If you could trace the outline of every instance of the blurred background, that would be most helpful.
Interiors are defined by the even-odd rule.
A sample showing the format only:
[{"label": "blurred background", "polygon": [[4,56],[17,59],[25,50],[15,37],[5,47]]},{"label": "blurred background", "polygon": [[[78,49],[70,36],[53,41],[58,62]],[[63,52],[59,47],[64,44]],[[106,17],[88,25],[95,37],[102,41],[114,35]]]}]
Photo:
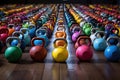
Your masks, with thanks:
[{"label": "blurred background", "polygon": [[40,3],[38,4],[43,3],[49,3],[47,4],[52,3],[73,3],[86,4],[114,4],[112,5],[116,4],[120,5],[120,0],[0,0],[0,4],[9,4],[18,3],[22,4],[20,3],[27,4],[33,3],[37,4]]}]

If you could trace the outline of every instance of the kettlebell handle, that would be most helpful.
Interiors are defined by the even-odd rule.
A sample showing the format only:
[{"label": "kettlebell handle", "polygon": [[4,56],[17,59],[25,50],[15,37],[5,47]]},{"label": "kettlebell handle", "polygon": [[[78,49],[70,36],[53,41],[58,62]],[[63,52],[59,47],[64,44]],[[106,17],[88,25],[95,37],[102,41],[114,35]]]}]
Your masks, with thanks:
[{"label": "kettlebell handle", "polygon": [[[92,28],[91,30],[91,34],[93,34],[98,30],[100,29],[97,28]],[[94,31],[95,31],[95,32],[94,33]]]},{"label": "kettlebell handle", "polygon": [[45,31],[45,37],[47,34],[47,30],[42,28],[40,28],[36,30],[36,36],[39,36],[39,32],[41,31]]},{"label": "kettlebell handle", "polygon": [[110,29],[110,32],[112,32],[112,30],[115,30],[113,29],[117,30],[117,35],[119,32],[120,31],[116,28],[114,27]]},{"label": "kettlebell handle", "polygon": [[20,47],[21,43],[20,39],[17,37],[9,37],[6,39],[6,43],[7,47],[10,47],[10,43],[8,43],[15,39],[19,41],[18,42],[17,47]]},{"label": "kettlebell handle", "polygon": [[12,28],[16,26],[13,24],[8,24],[8,27],[11,27],[12,25]]},{"label": "kettlebell handle", "polygon": [[35,28],[35,25],[31,23],[30,23],[28,28]]},{"label": "kettlebell handle", "polygon": [[57,31],[64,31],[65,33],[66,28],[62,26],[63,27],[57,27]]},{"label": "kettlebell handle", "polygon": [[44,38],[42,38],[34,37],[33,39],[32,37],[31,44],[33,46],[35,46],[34,41],[35,40],[42,40],[42,42],[43,42],[41,46],[44,47],[45,43],[45,42]]},{"label": "kettlebell handle", "polygon": [[88,47],[89,46],[91,46],[91,39],[87,36],[80,36],[77,41],[79,46],[81,46],[80,41],[82,39],[88,39],[89,41]]},{"label": "kettlebell handle", "polygon": [[109,47],[110,45],[109,41],[110,39],[114,39],[118,40],[118,41],[117,45],[118,44],[120,40],[118,39],[120,38],[116,36],[112,36],[107,38],[107,43]]},{"label": "kettlebell handle", "polygon": [[22,28],[19,30],[25,34],[26,32],[28,36],[29,33],[29,30],[26,28]]},{"label": "kettlebell handle", "polygon": [[16,31],[12,33],[12,36],[19,37],[18,35],[20,35],[21,33],[22,37],[22,41],[24,38],[24,33],[20,31]]},{"label": "kettlebell handle", "polygon": [[55,44],[57,42],[55,41],[61,40],[65,42],[66,44],[64,44],[63,48],[66,48],[67,47],[67,40],[64,38],[56,38],[53,43],[54,43],[54,47],[57,48]]},{"label": "kettlebell handle", "polygon": [[[99,34],[104,34],[103,38],[105,38],[106,35],[105,35],[104,31],[97,31],[95,34],[96,37],[99,37],[97,35]],[[99,36],[103,37],[101,35]]]},{"label": "kettlebell handle", "polygon": [[73,29],[73,34],[77,28],[80,32],[80,27],[75,26]]}]

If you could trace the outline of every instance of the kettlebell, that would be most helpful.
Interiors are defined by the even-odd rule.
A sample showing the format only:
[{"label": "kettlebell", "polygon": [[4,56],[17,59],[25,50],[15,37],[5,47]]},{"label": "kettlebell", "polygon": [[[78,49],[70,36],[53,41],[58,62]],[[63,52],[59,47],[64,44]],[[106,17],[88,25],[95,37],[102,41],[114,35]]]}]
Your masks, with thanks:
[{"label": "kettlebell", "polygon": [[[93,50],[91,48],[91,39],[87,36],[83,36],[79,38],[78,42],[78,46],[79,46],[76,50],[76,55],[78,58],[79,59],[85,61],[87,61],[91,59],[93,55]],[[90,42],[87,44],[88,43],[82,44],[80,42],[82,39],[87,40]]]},{"label": "kettlebell", "polygon": [[[92,25],[89,23],[85,23],[83,27],[83,30],[85,34],[89,36],[91,33]],[[85,27],[84,28],[84,26],[85,26]]]},{"label": "kettlebell", "polygon": [[19,31],[21,29],[21,25],[16,25],[15,27],[15,31]]},{"label": "kettlebell", "polygon": [[[109,33],[108,37],[114,36],[118,36],[119,30],[118,29],[114,27],[115,28],[111,28],[110,31],[110,35]],[[114,39],[110,39],[109,42],[111,45],[114,44],[116,44],[116,42],[119,43]]]},{"label": "kettlebell", "polygon": [[[45,42],[45,47],[49,44],[49,40],[47,36],[47,30],[45,29],[40,29],[40,28],[36,30],[36,36],[40,38],[44,38]],[[37,42],[42,43],[41,41],[37,40],[34,41],[36,42],[33,44],[38,45],[36,44],[35,43]]]},{"label": "kettlebell", "polygon": [[[24,35],[23,32],[19,31],[14,31],[16,32],[13,32],[12,36],[18,37],[20,39],[21,43],[20,47],[23,52],[26,46],[26,43],[24,39]],[[11,43],[11,45],[16,43],[13,42],[17,42],[13,40]]]},{"label": "kettlebell", "polygon": [[95,38],[96,38],[95,33],[100,29],[96,28],[92,28],[91,31],[90,40],[91,38],[92,44]]},{"label": "kettlebell", "polygon": [[9,36],[8,33],[9,35],[9,30],[5,27],[0,27],[0,42],[1,40],[4,44],[5,43],[8,36]]},{"label": "kettlebell", "polygon": [[[6,44],[8,48],[6,49],[4,55],[6,59],[10,62],[15,62],[19,61],[22,56],[22,50],[20,48],[21,42],[19,38],[15,37],[8,37],[6,40]],[[18,44],[15,46],[11,46],[10,43],[12,40],[18,40]]]},{"label": "kettlebell", "polygon": [[47,37],[50,38],[52,34],[52,31],[47,27],[43,26],[39,28],[41,29],[45,29],[47,32]]},{"label": "kettlebell", "polygon": [[23,27],[24,28],[28,28],[29,24],[29,20],[23,20],[22,28]]},{"label": "kettlebell", "polygon": [[21,28],[20,30],[24,35],[24,40],[26,44],[26,45],[30,45],[31,38],[29,34],[29,30],[26,28]]},{"label": "kettlebell", "polygon": [[93,46],[95,50],[101,50],[99,51],[105,50],[105,49],[107,46],[105,38],[105,34],[104,31],[97,31],[95,34],[96,37],[93,42]]},{"label": "kettlebell", "polygon": [[[29,53],[31,57],[34,61],[43,61],[45,58],[47,54],[47,50],[44,48],[45,44],[45,40],[43,38],[39,38],[35,37],[31,40],[31,45],[34,46],[30,49]],[[37,47],[34,43],[35,40],[41,40],[42,42],[42,44],[41,45],[37,45]]]},{"label": "kettlebell", "polygon": [[109,41],[110,39],[114,39],[118,42],[117,45],[119,42],[119,38],[116,36],[111,36],[113,37],[109,37],[107,40],[108,47],[106,48],[104,52],[104,56],[105,56],[107,60],[112,61],[118,61],[120,58],[120,48],[115,44],[110,44]]},{"label": "kettlebell", "polygon": [[79,32],[74,32],[72,36],[72,41],[75,42],[76,42],[78,38],[82,33],[81,29]]},{"label": "kettlebell", "polygon": [[54,50],[53,48],[52,55],[53,59],[57,62],[65,62],[68,57],[67,43],[66,39],[62,38],[58,38],[54,41],[53,46],[54,44]]},{"label": "kettlebell", "polygon": [[15,25],[13,24],[8,24],[8,28],[9,32],[8,34],[10,37],[15,30],[14,27],[15,29]]},{"label": "kettlebell", "polygon": [[29,24],[28,28],[30,37],[32,38],[35,37],[36,27],[34,24]]},{"label": "kettlebell", "polygon": [[63,27],[62,30],[58,30],[58,27],[57,30],[55,33],[55,38],[66,38],[67,37],[66,34],[65,29]]}]

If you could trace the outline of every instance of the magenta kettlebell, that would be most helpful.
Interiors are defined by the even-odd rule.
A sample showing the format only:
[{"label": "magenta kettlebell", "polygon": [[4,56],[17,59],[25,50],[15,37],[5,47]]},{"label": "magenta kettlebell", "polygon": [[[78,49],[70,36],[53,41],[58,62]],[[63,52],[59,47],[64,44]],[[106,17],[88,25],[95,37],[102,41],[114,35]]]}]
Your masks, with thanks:
[{"label": "magenta kettlebell", "polygon": [[93,55],[93,50],[91,48],[91,40],[88,36],[84,36],[80,38],[79,39],[78,43],[79,42],[81,41],[79,40],[85,39],[83,40],[89,41],[85,44],[82,44],[82,45],[79,43],[78,44],[79,47],[78,47],[76,51],[76,55],[79,60],[87,61],[91,59]]}]

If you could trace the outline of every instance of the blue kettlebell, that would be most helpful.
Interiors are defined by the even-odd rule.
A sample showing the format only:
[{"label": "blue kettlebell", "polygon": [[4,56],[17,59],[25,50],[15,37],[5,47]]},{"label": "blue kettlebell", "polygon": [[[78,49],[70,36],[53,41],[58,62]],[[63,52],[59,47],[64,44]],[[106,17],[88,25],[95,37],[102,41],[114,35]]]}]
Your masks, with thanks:
[{"label": "blue kettlebell", "polygon": [[109,37],[107,40],[108,46],[105,50],[104,52],[104,56],[105,56],[107,60],[112,61],[118,61],[120,58],[120,48],[115,44],[111,44],[110,45],[109,40],[114,39],[118,42],[117,45],[119,42],[119,38],[116,36],[111,36],[113,37]]},{"label": "blue kettlebell", "polygon": [[[45,47],[49,44],[49,40],[47,36],[47,30],[46,29],[42,29],[40,28],[36,30],[36,36],[40,38],[44,38],[45,40]],[[34,42],[35,45],[39,44],[42,44],[42,41],[36,40]],[[36,43],[37,43],[38,44],[36,44]]]},{"label": "blue kettlebell", "polygon": [[[20,47],[22,50],[23,52],[26,46],[26,43],[24,39],[24,34],[20,31],[16,31],[14,32],[13,32],[12,36],[17,37],[20,39],[21,43]],[[16,46],[17,45],[17,41],[13,40],[11,43],[11,46]]]},{"label": "blue kettlebell", "polygon": [[30,37],[32,38],[35,37],[36,26],[33,24],[29,24],[28,28]]},{"label": "blue kettlebell", "polygon": [[95,34],[96,37],[93,42],[93,46],[95,50],[101,50],[99,51],[105,50],[105,49],[107,46],[105,38],[105,34],[104,31],[97,31]]},{"label": "blue kettlebell", "polygon": [[[118,36],[119,30],[116,28],[111,28],[110,31],[109,37],[116,36]],[[118,43],[118,39],[117,41],[114,39],[110,39],[109,42],[112,46],[112,44],[117,44]]]},{"label": "blue kettlebell", "polygon": [[31,39],[30,35],[29,34],[29,30],[26,28],[21,28],[20,31],[23,32],[24,36],[24,40],[26,45],[30,45]]}]

